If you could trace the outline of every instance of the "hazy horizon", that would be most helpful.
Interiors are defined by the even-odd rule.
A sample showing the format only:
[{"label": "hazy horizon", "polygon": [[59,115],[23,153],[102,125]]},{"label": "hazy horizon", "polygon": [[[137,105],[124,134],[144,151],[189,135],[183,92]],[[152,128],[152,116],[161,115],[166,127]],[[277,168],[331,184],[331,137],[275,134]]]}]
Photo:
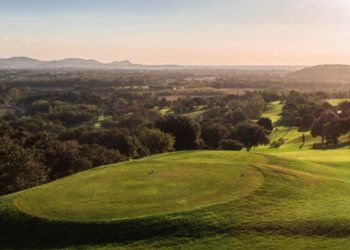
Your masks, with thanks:
[{"label": "hazy horizon", "polygon": [[[285,64],[275,64],[277,65],[269,64],[239,64],[231,64],[233,65],[225,64],[227,65],[223,64],[222,65],[218,64],[210,64],[212,65],[206,64],[188,64],[182,65],[178,64],[179,66],[192,67],[267,67],[271,66],[278,67],[308,67],[317,66],[315,65],[299,65],[289,64],[291,65]],[[140,64],[137,62],[131,61],[127,59],[121,60],[116,60],[108,62],[102,62],[96,59],[92,58],[83,58],[73,57],[59,58],[55,58],[51,60],[44,60],[40,58],[36,58],[27,56],[25,55],[21,55],[23,56],[13,56],[4,58],[0,57],[0,60],[6,59],[19,58],[28,58],[41,61],[44,62],[54,61],[58,61],[68,59],[73,59],[92,60],[106,64],[116,62],[128,61],[133,64]],[[176,65],[171,63],[170,63],[168,65]],[[165,65],[167,64],[157,64],[160,65]],[[143,64],[146,65],[151,65],[149,64]]]},{"label": "hazy horizon", "polygon": [[15,56],[24,56],[45,61],[72,58],[92,59],[105,63],[127,60],[140,64],[158,65],[163,64],[174,64],[190,66],[221,66],[293,65],[350,64],[350,33],[348,29],[350,22],[350,0],[298,0],[294,1],[280,0],[249,0],[245,1],[205,0],[193,0],[163,1],[159,0],[99,1],[94,0],[56,1],[32,0],[1,0],[0,5],[0,58],[9,58]]}]

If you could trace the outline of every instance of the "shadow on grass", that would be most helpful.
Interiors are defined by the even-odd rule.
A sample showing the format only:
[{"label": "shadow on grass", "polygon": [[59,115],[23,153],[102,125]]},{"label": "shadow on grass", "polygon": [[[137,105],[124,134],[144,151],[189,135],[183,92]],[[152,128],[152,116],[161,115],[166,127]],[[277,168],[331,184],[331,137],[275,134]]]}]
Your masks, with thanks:
[{"label": "shadow on grass", "polygon": [[[152,216],[145,218],[139,218],[107,222],[85,222],[63,221],[52,221],[35,217],[16,211],[11,210],[8,215],[6,212],[0,213],[0,249],[44,249],[71,248],[75,249],[79,246],[90,245],[92,246],[97,245],[115,243],[121,244],[141,240],[155,238],[155,237],[164,238],[171,236],[186,237],[193,237],[198,236],[196,233],[209,226],[204,220],[200,221],[187,215],[181,216],[178,213],[173,216]],[[202,232],[214,235],[220,232],[221,228],[217,227],[211,227],[209,231]]]},{"label": "shadow on grass", "polygon": [[268,148],[278,148],[286,142],[289,138],[285,139],[284,138],[289,132],[291,129],[291,127],[290,127],[283,136],[276,141],[275,141],[271,143],[270,142],[270,147]]},{"label": "shadow on grass", "polygon": [[342,148],[348,146],[349,146],[350,149],[350,141],[345,142],[336,144],[330,144],[326,145],[328,144],[321,145],[321,143],[314,143],[314,144],[311,148],[311,149],[316,150],[329,150]]},{"label": "shadow on grass", "polygon": [[310,132],[311,130],[311,128],[305,128],[299,127],[298,130],[298,132]]},{"label": "shadow on grass", "polygon": [[278,114],[280,117],[280,119],[273,123],[273,126],[278,127],[289,127],[290,125],[290,120],[288,116],[283,116],[281,112],[280,114]]},{"label": "shadow on grass", "polygon": [[278,148],[285,143],[288,139],[287,137],[287,139],[283,139],[283,138],[284,137],[278,139],[278,140],[271,143],[269,148]]},{"label": "shadow on grass", "polygon": [[209,111],[211,110],[207,108],[209,107],[204,106],[203,107],[192,109],[194,110],[188,110],[178,113],[177,113],[172,109],[170,109],[166,112],[169,113],[167,112],[172,112],[176,115],[187,115],[189,114],[198,112],[203,111]]}]

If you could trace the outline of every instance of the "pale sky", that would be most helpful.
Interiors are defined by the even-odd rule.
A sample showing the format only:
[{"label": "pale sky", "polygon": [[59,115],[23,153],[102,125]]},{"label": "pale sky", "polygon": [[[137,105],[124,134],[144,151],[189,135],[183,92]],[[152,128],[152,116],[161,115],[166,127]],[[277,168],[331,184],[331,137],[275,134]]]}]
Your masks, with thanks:
[{"label": "pale sky", "polygon": [[76,57],[87,59],[94,59],[105,63],[114,61],[129,60],[134,63],[151,64],[212,65],[289,65],[350,64],[350,0],[58,0],[0,0],[0,58],[8,58],[14,56],[26,56],[43,60],[53,60]]}]

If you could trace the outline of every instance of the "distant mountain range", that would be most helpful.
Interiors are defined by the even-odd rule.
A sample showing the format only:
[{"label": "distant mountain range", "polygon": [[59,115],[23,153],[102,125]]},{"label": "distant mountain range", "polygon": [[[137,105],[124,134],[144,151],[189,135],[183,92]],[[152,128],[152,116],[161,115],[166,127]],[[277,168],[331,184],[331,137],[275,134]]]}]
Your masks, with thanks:
[{"label": "distant mountain range", "polygon": [[327,79],[339,79],[337,80],[346,79],[350,79],[350,65],[317,65],[319,66],[308,67],[285,75],[286,77],[303,78],[308,78]]},{"label": "distant mountain range", "polygon": [[89,69],[135,69],[166,69],[183,68],[179,65],[150,65],[134,64],[127,60],[122,61],[118,62],[117,61],[109,63],[102,63],[95,60],[88,60],[77,58],[70,58],[59,60],[47,61],[43,61],[26,57],[11,57],[13,58],[0,59],[0,68],[23,69],[28,68],[35,69],[48,69],[71,68],[80,69],[84,68]]}]

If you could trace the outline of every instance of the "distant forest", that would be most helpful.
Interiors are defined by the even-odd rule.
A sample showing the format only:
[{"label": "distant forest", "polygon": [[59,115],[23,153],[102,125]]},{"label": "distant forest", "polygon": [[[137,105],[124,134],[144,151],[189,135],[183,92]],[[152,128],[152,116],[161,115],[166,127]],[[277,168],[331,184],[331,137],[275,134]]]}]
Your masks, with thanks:
[{"label": "distant forest", "polygon": [[169,69],[159,70],[133,70],[91,69],[81,69],[77,70],[67,69],[56,69],[48,70],[40,69],[36,70],[22,69],[0,69],[0,82],[15,87],[46,88],[72,88],[77,87],[98,88],[138,86],[163,88],[180,87],[188,88],[203,87],[212,87],[217,89],[224,88],[253,88],[260,89],[269,88],[277,91],[294,89],[305,90],[323,90],[332,91],[347,88],[347,82],[350,78],[350,66],[338,65],[326,65],[322,66],[317,66],[294,72],[283,70],[249,70],[227,69],[179,69],[173,70]]}]

